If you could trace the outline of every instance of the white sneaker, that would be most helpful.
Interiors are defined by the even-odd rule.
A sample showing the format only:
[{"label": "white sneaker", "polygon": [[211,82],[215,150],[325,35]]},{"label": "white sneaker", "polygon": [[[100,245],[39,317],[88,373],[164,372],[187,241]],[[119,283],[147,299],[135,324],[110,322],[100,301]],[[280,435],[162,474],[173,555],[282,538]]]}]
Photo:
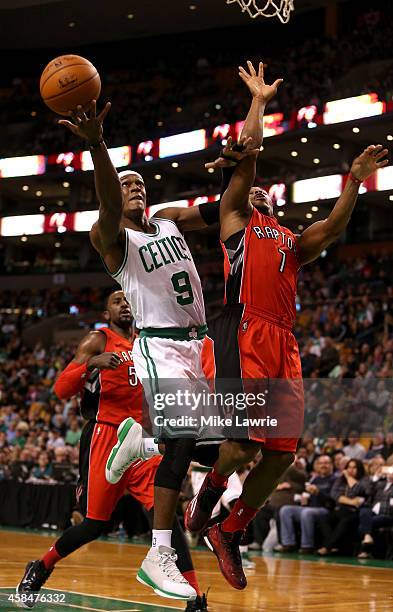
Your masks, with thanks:
[{"label": "white sneaker", "polygon": [[121,478],[125,472],[136,459],[144,459],[143,452],[143,431],[141,425],[135,421],[132,417],[127,417],[119,426],[117,432],[118,441],[111,451],[106,464],[105,475],[108,482],[115,485]]},{"label": "white sneaker", "polygon": [[241,557],[243,569],[255,569],[256,565],[256,563],[250,559],[248,553],[241,553]]},{"label": "white sneaker", "polygon": [[160,546],[157,548],[151,548],[143,562],[137,574],[137,580],[141,583],[152,588],[156,594],[166,598],[174,599],[189,600],[196,599],[197,595],[196,591],[188,582],[181,573],[176,564],[177,556],[174,549],[164,546]]}]

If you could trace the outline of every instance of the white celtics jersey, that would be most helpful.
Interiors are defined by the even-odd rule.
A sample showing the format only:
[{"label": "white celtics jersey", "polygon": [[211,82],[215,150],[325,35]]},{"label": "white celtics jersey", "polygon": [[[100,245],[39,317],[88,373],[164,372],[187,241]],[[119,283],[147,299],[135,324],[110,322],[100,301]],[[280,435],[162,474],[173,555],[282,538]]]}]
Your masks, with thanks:
[{"label": "white celtics jersey", "polygon": [[196,326],[205,324],[205,311],[201,283],[189,249],[175,222],[167,219],[153,218],[151,222],[157,233],[149,234],[125,228],[126,241],[124,258],[120,269],[112,275],[121,286],[129,302],[138,329],[151,327],[158,328],[173,327],[182,328]]}]

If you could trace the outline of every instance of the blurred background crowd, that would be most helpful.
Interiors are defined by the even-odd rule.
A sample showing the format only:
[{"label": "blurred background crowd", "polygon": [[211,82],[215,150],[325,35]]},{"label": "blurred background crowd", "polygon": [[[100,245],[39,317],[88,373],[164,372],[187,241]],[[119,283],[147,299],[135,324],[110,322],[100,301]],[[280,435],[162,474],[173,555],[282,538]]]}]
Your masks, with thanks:
[{"label": "blurred background crowd", "polygon": [[[154,42],[144,48],[135,65],[129,66],[129,44],[113,43],[117,53],[118,69],[113,69],[113,64],[104,72],[103,97],[111,100],[115,111],[108,119],[106,133],[113,147],[161,137],[169,134],[236,121],[248,111],[247,101],[239,92],[235,67],[247,59],[260,61],[260,37],[247,35],[247,58],[237,44],[228,44],[230,30],[204,33],[202,45],[200,36],[189,34],[159,42],[160,53],[153,56]],[[302,32],[291,26],[287,44],[280,36],[273,39],[263,59],[269,70],[269,78],[285,76],[285,81],[276,98],[269,107],[269,113],[281,112],[289,119],[293,111],[312,104],[321,110],[324,102],[376,91],[382,100],[390,100],[393,89],[393,79],[391,70],[393,47],[393,20],[392,7],[387,3],[383,6],[358,7],[346,22],[339,38],[326,36],[322,20],[317,24],[314,17],[311,34],[305,41]],[[58,129],[54,115],[45,110],[39,96],[38,81],[25,73],[8,77],[4,74],[0,83],[0,123],[25,124],[22,136],[0,144],[0,155],[44,154],[72,150],[76,143],[68,131]],[[93,55],[88,56],[105,66],[106,47],[94,46]],[[239,41],[243,39],[242,30],[238,27],[233,33]],[[368,70],[362,69],[365,63],[369,63]],[[180,45],[182,54],[176,53]]]}]

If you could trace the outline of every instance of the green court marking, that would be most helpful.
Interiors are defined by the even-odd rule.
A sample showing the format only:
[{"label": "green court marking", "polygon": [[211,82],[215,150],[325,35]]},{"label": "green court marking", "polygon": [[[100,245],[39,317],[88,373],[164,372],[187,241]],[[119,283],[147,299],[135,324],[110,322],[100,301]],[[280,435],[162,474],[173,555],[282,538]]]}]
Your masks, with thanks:
[{"label": "green court marking", "polygon": [[[180,610],[172,606],[152,604],[135,601],[78,593],[70,591],[63,591],[43,588],[40,593],[43,599],[46,598],[49,600],[51,595],[61,601],[61,603],[51,603],[48,601],[40,601],[34,606],[33,610],[39,610],[47,612],[77,612],[82,610],[96,612],[104,612],[108,611],[119,612],[166,612],[169,610]],[[15,596],[15,588],[0,587],[0,610],[3,612],[12,612],[17,609],[19,609],[15,601],[12,601],[12,596]]]},{"label": "green court marking", "polygon": [[295,561],[302,561],[315,562],[321,565],[326,564],[351,566],[357,568],[367,567],[372,568],[389,569],[393,569],[393,561],[389,560],[375,559],[367,559],[359,560],[355,557],[348,557],[330,556],[322,557],[314,555],[302,555],[295,553],[257,553],[255,555],[251,553],[250,557],[266,557],[279,559],[283,558]]}]

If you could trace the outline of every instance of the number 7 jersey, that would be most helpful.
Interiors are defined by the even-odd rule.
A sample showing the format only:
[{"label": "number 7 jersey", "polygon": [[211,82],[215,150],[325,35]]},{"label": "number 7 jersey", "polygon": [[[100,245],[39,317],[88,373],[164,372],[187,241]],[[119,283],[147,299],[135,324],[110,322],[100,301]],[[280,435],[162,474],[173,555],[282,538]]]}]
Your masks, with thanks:
[{"label": "number 7 jersey", "polygon": [[225,296],[226,303],[230,304],[241,303],[254,308],[255,313],[272,322],[291,328],[294,323],[296,315],[296,295],[297,277],[300,266],[297,258],[296,247],[296,237],[289,229],[280,226],[276,218],[261,214],[255,207],[250,220],[246,227],[232,236],[222,244],[224,252]]},{"label": "number 7 jersey", "polygon": [[121,286],[131,306],[132,313],[138,329],[149,328],[186,328],[205,324],[205,311],[201,283],[191,254],[182,234],[175,223],[168,219],[154,218],[150,221],[155,228],[155,234],[150,234],[125,228],[126,240],[124,259],[120,268],[112,276]]}]

